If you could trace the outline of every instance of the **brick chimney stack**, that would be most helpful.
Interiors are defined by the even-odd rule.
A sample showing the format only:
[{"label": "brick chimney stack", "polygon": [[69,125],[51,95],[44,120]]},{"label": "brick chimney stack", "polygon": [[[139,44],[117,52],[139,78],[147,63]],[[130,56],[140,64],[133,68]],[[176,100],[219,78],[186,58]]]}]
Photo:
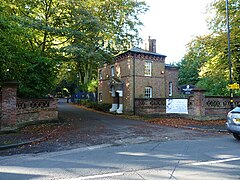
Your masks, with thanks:
[{"label": "brick chimney stack", "polygon": [[156,39],[151,39],[150,35],[149,38],[146,42],[145,45],[145,50],[156,53]]}]

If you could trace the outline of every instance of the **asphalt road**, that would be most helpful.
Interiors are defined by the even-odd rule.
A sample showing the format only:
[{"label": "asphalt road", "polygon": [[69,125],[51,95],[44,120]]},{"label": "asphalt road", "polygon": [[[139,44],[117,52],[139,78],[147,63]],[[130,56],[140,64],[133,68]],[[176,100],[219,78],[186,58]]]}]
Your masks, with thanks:
[{"label": "asphalt road", "polygon": [[[74,131],[76,139],[77,137],[80,142],[81,140],[81,144],[87,146],[107,144],[119,145],[129,143],[139,143],[151,141],[163,141],[185,139],[192,139],[196,138],[205,137],[219,136],[219,134],[202,132],[186,129],[167,127],[149,123],[139,120],[133,120],[125,119],[124,117],[96,112],[80,108],[76,106],[69,105],[65,103],[61,103],[59,106],[59,117],[66,120],[72,124],[73,124],[77,131]],[[83,135],[87,134],[87,138],[83,138]],[[78,136],[79,134],[82,138],[78,138]]]},{"label": "asphalt road", "polygon": [[[240,142],[235,140],[231,135],[209,133],[184,129],[164,127],[139,121],[123,119],[122,117],[110,115],[89,111],[62,103],[59,107],[59,114],[61,118],[65,118],[69,123],[74,125],[75,129],[60,136],[65,140],[62,144],[60,137],[57,140],[58,148],[54,149],[55,142],[54,138],[36,145],[35,149],[42,148],[52,149],[53,152],[35,151],[31,151],[32,146],[28,148],[27,154],[20,154],[0,157],[0,179],[71,179],[124,179],[128,180],[137,179],[221,179],[240,179]],[[70,139],[66,143],[66,138]]]},{"label": "asphalt road", "polygon": [[[38,131],[34,132],[34,130],[30,133],[31,139],[39,138],[39,133],[43,138],[44,140],[40,142],[28,144],[20,147],[8,149],[0,151],[0,156],[19,154],[34,154],[42,152],[51,152],[72,149],[85,147],[104,144],[118,145],[122,145],[130,143],[140,143],[152,141],[159,141],[180,140],[182,139],[187,140],[206,137],[220,136],[216,133],[195,131],[187,129],[175,128],[162,126],[145,122],[141,120],[130,120],[123,117],[125,116],[120,116],[91,111],[65,103],[59,103],[59,117],[63,123],[46,127],[46,132]],[[23,134],[25,137],[27,134]]]},{"label": "asphalt road", "polygon": [[240,179],[240,152],[239,150],[240,144],[230,136],[222,136],[211,138],[203,138],[192,140],[177,140],[162,142],[152,142],[114,146],[107,144],[92,146],[70,150],[57,152],[23,155],[19,155],[4,157],[0,157],[0,179],[63,179],[76,179],[80,180],[85,179],[124,179],[128,180],[137,179],[196,179],[218,180],[233,179]]}]

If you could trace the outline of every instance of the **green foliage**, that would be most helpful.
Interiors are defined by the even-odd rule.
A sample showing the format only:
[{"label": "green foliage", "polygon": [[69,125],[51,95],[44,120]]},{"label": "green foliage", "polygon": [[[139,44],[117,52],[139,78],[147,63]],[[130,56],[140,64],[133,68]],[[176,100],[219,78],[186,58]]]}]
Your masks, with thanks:
[{"label": "green foliage", "polygon": [[200,69],[206,60],[206,58],[209,54],[210,53],[206,51],[206,41],[207,41],[209,37],[198,37],[195,39],[186,46],[188,47],[188,51],[187,53],[182,60],[178,65],[180,67],[179,74],[179,83],[180,85],[184,85],[188,84],[195,85],[199,80],[199,75]]},{"label": "green foliage", "polygon": [[[226,88],[229,81],[229,71],[228,50],[227,39],[226,16],[226,4],[225,0],[215,0],[211,5],[209,10],[212,15],[214,15],[209,22],[209,26],[212,31],[212,34],[205,36],[196,37],[192,42],[188,44],[188,51],[181,62],[179,63],[180,71],[179,78],[180,80],[180,84],[191,84],[199,86],[207,90],[208,94],[215,95],[226,95],[229,93],[227,88]],[[239,47],[240,41],[240,31],[239,27],[240,11],[239,12],[240,6],[238,0],[229,0],[229,14],[231,34],[231,56],[233,81],[239,83],[240,83],[240,51]]]},{"label": "green foliage", "polygon": [[87,100],[82,100],[78,103],[80,103],[80,105],[82,105],[88,108],[91,108],[96,110],[105,112],[109,112],[109,108],[110,109],[112,105],[107,103],[100,103],[94,102]]},{"label": "green foliage", "polygon": [[87,92],[96,92],[97,90],[98,85],[98,81],[94,79],[90,82],[89,81],[87,88],[88,86]]},{"label": "green foliage", "polygon": [[20,84],[20,95],[29,97],[38,96],[42,96],[51,92],[53,86],[60,85],[62,81],[67,81],[68,87],[63,87],[71,90],[77,87],[90,91],[96,91],[97,68],[104,63],[111,61],[113,56],[139,42],[138,31],[141,24],[138,16],[148,10],[146,5],[143,1],[120,0],[107,1],[99,0],[71,1],[43,0],[20,0],[16,1],[8,0],[2,0],[0,7],[0,75],[0,83],[9,80],[17,80]]},{"label": "green foliage", "polygon": [[215,77],[211,76],[210,77],[206,77],[202,78],[201,79],[196,85],[198,87],[207,90],[206,95],[229,95],[229,93],[226,87],[227,87],[228,82],[223,78],[222,78],[219,76]]},{"label": "green foliage", "polygon": [[22,97],[44,97],[48,94],[53,90],[55,86],[54,81],[56,75],[54,71],[54,63],[53,63],[47,59],[48,58],[38,56],[38,57],[33,58],[33,56],[28,62],[28,67],[25,66],[25,67],[20,70],[22,71],[18,73],[22,75],[15,79],[19,82],[19,95]]},{"label": "green foliage", "polygon": [[102,103],[100,104],[96,104],[94,108],[95,109],[99,111],[108,112],[109,112],[109,108],[110,109],[112,105],[107,103]]},{"label": "green foliage", "polygon": [[86,0],[88,1],[74,3],[74,9],[69,13],[73,22],[78,22],[70,25],[70,28],[79,33],[71,33],[71,43],[68,45],[61,48],[62,51],[66,54],[71,61],[70,63],[75,74],[79,73],[79,82],[83,89],[88,89],[92,87],[85,87],[91,85],[91,81],[97,78],[97,68],[103,64],[112,60],[113,56],[127,49],[135,44],[139,43],[138,32],[141,23],[138,17],[140,14],[145,12],[147,8],[144,2],[137,2],[126,0],[103,1],[101,0]]},{"label": "green foliage", "polygon": [[14,17],[6,17],[2,10],[1,12],[0,17],[0,27],[1,25],[0,34],[0,39],[1,43],[0,48],[0,62],[1,66],[0,69],[1,76],[0,77],[0,83],[13,80],[19,82],[19,95],[22,97],[42,97],[49,93],[49,92],[53,87],[53,82],[55,75],[53,67],[56,65],[46,57],[45,57],[38,52],[37,51],[33,52],[30,49],[30,48],[26,42],[28,40],[23,36],[25,33],[24,28],[14,21]]}]

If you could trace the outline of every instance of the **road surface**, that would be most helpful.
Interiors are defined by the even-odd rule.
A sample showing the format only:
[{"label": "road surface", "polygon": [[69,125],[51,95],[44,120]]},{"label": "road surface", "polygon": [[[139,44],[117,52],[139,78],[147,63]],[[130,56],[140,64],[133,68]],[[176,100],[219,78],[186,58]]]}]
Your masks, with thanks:
[{"label": "road surface", "polygon": [[[31,147],[19,154],[8,156],[0,156],[0,179],[6,180],[19,179],[35,179],[42,180],[49,179],[53,180],[66,179],[75,180],[100,179],[122,179],[127,180],[140,179],[193,179],[214,180],[240,179],[240,142],[234,139],[231,135],[225,134],[216,134],[177,128],[172,128],[160,126],[138,121],[124,119],[118,116],[107,115],[78,108],[64,103],[60,105],[59,112],[61,117],[67,118],[67,122],[74,124],[75,130],[61,136],[65,141],[61,142],[59,138],[57,142],[53,139],[36,145],[35,150],[31,151]],[[42,148],[50,149],[52,152],[39,151]],[[66,142],[66,135],[70,140]],[[85,134],[88,136],[81,137]]]},{"label": "road surface", "polygon": [[0,179],[50,179],[54,180],[61,179],[76,179],[80,180],[87,179],[123,179],[127,180],[136,179],[196,179],[215,180],[240,179],[240,150],[239,152],[240,143],[235,140],[230,136],[222,136],[211,138],[202,138],[195,140],[174,140],[162,142],[152,142],[114,146],[107,144],[93,146],[57,152],[10,156],[4,157],[0,157]]}]

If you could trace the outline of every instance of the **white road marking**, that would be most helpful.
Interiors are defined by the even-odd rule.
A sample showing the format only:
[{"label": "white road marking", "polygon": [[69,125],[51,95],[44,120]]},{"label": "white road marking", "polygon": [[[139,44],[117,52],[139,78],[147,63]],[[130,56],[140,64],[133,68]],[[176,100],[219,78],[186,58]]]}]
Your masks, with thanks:
[{"label": "white road marking", "polygon": [[205,165],[213,164],[227,162],[231,161],[235,161],[240,160],[240,157],[236,158],[231,158],[218,160],[212,161],[200,162],[196,163],[192,163],[192,165],[196,166]]},{"label": "white road marking", "polygon": [[122,172],[120,173],[112,173],[106,174],[94,175],[81,177],[70,179],[71,180],[86,180],[90,179],[103,178],[109,177],[120,176],[124,175],[124,173]]}]

